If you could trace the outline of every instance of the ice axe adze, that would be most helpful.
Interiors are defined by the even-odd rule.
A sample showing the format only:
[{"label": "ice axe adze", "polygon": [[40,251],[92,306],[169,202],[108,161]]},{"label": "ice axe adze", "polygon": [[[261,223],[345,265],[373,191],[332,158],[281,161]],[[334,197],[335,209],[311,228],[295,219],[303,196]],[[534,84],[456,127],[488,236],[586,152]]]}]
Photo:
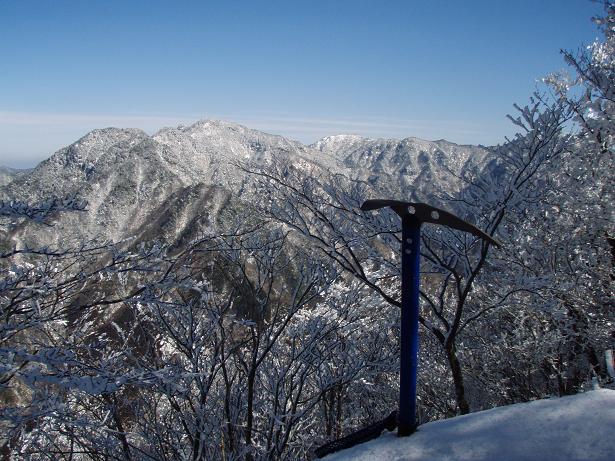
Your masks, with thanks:
[{"label": "ice axe adze", "polygon": [[398,436],[408,436],[416,430],[416,393],[418,349],[420,252],[420,227],[422,223],[433,223],[470,233],[499,247],[498,242],[481,230],[450,213],[423,203],[414,203],[392,200],[366,200],[360,208],[365,211],[389,207],[400,216],[402,220],[401,273],[402,280],[401,284],[402,298],[400,329],[400,391],[398,421]]}]

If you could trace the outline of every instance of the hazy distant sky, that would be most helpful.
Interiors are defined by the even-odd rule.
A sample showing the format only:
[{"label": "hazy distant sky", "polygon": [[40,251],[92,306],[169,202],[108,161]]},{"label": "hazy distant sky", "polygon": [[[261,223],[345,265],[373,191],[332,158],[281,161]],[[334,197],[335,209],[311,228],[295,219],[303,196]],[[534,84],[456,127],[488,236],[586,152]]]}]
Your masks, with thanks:
[{"label": "hazy distant sky", "polygon": [[590,18],[601,11],[600,6],[587,0],[522,0],[290,1],[252,1],[0,0],[0,164],[17,167],[30,167],[94,128],[113,126],[142,128],[149,132],[202,118],[221,118],[309,143],[329,134],[354,133],[372,137],[416,137],[474,144],[496,144],[514,131],[505,116],[513,111],[513,102],[525,103],[542,75],[565,68],[559,49],[575,50],[599,36]]}]

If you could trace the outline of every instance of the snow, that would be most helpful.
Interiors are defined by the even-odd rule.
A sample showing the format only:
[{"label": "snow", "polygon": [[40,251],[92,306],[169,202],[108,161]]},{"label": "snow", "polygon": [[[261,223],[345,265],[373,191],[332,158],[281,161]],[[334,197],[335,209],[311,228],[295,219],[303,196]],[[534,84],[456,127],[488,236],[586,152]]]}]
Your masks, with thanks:
[{"label": "snow", "polygon": [[542,400],[496,408],[446,420],[436,421],[420,426],[418,431],[409,437],[397,438],[395,434],[385,431],[380,438],[325,457],[325,461],[368,461],[377,460],[400,461],[433,460],[495,460],[499,461],[522,460],[615,460],[615,390],[600,389],[572,396]]}]

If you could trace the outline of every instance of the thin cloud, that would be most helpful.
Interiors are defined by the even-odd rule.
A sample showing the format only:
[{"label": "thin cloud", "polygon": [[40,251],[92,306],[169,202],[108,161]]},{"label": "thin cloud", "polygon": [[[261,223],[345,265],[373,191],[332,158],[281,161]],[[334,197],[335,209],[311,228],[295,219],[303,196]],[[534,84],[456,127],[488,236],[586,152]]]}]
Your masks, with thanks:
[{"label": "thin cloud", "polygon": [[[19,126],[77,126],[95,124],[99,126],[110,123],[125,127],[157,126],[161,127],[169,124],[174,125],[189,122],[193,122],[203,118],[220,118],[231,121],[252,125],[269,126],[273,129],[302,129],[308,132],[338,130],[344,131],[353,130],[362,130],[390,132],[402,129],[428,129],[461,130],[468,133],[479,133],[480,129],[477,124],[462,122],[435,120],[403,119],[369,118],[360,119],[354,118],[307,118],[260,116],[246,116],[227,114],[210,114],[206,116],[194,114],[171,115],[141,114],[131,115],[101,114],[42,113],[26,112],[0,111],[0,125]],[[407,137],[413,134],[407,132]]]},{"label": "thin cloud", "polygon": [[278,132],[282,134],[299,133],[311,136],[310,143],[315,140],[313,135],[317,134],[321,137],[326,135],[341,134],[356,134],[371,137],[390,137],[403,138],[413,136],[417,137],[450,138],[451,134],[468,136],[472,135],[479,136],[484,130],[478,124],[465,122],[401,119],[367,118],[362,119],[350,118],[340,118],[336,119],[326,118],[264,117],[227,117],[226,118],[253,128]]}]

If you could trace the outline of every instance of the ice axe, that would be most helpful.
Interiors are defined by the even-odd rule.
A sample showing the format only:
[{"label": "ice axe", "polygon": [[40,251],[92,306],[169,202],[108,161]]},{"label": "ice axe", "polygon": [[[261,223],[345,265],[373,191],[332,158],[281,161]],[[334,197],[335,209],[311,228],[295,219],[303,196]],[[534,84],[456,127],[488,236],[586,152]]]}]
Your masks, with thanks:
[{"label": "ice axe", "polygon": [[415,203],[392,200],[366,200],[360,208],[364,211],[375,210],[389,206],[402,219],[401,272],[401,288],[402,294],[400,331],[400,390],[398,420],[398,436],[408,436],[416,430],[416,393],[418,350],[419,302],[420,246],[420,228],[422,223],[429,223],[442,225],[472,234],[495,245],[500,246],[498,242],[487,234],[471,224],[448,212],[423,203]]}]

